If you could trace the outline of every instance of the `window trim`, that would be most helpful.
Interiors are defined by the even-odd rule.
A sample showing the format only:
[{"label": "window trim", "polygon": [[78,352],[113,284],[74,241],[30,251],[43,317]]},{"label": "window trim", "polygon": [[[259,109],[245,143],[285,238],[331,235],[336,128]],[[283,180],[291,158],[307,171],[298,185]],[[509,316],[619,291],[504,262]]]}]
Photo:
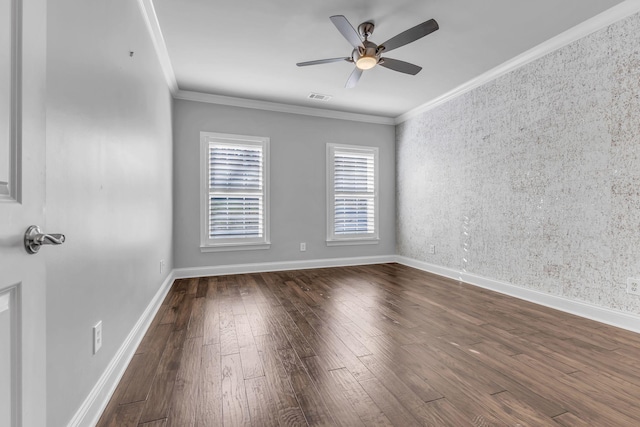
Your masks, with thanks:
[{"label": "window trim", "polygon": [[[326,219],[327,223],[326,232],[326,246],[332,246],[379,244],[379,154],[379,147],[327,143],[326,152]],[[334,220],[335,200],[334,196],[335,192],[334,183],[334,157],[336,150],[340,152],[348,152],[358,154],[373,154],[374,160],[374,233],[368,237],[362,234],[340,235],[335,235],[335,224]]]},{"label": "window trim", "polygon": [[[209,252],[270,249],[270,175],[269,171],[270,161],[270,138],[253,136],[207,132],[201,131],[200,137],[200,252]],[[209,238],[209,232],[208,228],[209,220],[209,147],[211,142],[262,146],[263,152],[263,237],[248,239],[227,239],[222,242],[215,242]]]}]

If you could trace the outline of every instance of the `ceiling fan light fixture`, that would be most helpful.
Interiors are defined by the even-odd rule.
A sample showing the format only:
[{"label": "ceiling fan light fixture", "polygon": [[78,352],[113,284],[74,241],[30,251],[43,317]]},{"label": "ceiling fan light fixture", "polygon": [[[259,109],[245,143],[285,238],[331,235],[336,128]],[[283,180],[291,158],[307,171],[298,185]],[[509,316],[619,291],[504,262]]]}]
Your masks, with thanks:
[{"label": "ceiling fan light fixture", "polygon": [[359,69],[364,70],[368,70],[372,68],[378,63],[378,59],[376,57],[372,56],[363,56],[357,59],[355,64]]}]

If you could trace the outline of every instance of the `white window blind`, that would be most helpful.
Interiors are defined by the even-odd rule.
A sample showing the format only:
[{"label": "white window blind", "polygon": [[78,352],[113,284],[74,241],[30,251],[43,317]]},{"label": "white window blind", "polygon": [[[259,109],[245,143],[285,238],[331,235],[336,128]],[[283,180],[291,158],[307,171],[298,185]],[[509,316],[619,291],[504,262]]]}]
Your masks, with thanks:
[{"label": "white window blind", "polygon": [[328,241],[363,239],[377,239],[377,148],[344,146],[329,144],[328,156],[330,193],[329,208],[330,223]]},{"label": "white window blind", "polygon": [[227,246],[260,243],[267,243],[267,201],[266,162],[268,145],[263,141],[239,141],[219,136],[207,137],[203,144],[206,151],[206,192],[205,227],[203,239],[203,246]]},{"label": "white window blind", "polygon": [[264,214],[263,195],[263,164],[262,147],[211,143],[209,149],[209,180],[210,184],[209,233],[209,239],[224,238],[259,238],[263,236],[263,218]]}]

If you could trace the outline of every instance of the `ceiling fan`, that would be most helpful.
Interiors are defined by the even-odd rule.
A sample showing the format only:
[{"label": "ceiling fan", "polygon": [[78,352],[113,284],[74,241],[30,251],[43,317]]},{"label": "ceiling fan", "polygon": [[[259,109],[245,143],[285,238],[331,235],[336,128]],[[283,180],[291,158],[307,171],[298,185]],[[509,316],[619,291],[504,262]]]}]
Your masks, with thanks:
[{"label": "ceiling fan", "polygon": [[345,88],[353,88],[359,80],[364,70],[368,70],[377,65],[399,72],[414,75],[421,71],[422,67],[406,62],[390,58],[382,58],[382,54],[415,41],[439,29],[438,23],[433,19],[428,20],[397,35],[379,45],[368,40],[374,30],[374,23],[369,21],[359,24],[357,32],[346,18],[342,15],[334,15],[329,18],[343,36],[354,48],[350,57],[344,57],[324,59],[298,63],[297,66],[305,66],[323,64],[344,61],[355,63],[355,68],[346,82]]}]

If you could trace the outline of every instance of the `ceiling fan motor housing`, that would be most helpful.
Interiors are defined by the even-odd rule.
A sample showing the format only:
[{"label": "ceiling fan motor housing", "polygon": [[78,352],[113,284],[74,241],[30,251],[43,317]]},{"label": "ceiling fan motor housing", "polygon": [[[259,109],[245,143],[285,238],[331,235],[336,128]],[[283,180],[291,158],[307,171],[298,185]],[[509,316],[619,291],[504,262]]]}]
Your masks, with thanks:
[{"label": "ceiling fan motor housing", "polygon": [[368,69],[372,67],[371,65],[367,68],[358,65],[361,64],[366,63],[376,65],[380,59],[380,54],[382,53],[378,51],[378,46],[374,43],[366,40],[362,43],[364,47],[359,47],[353,50],[352,54],[352,58],[356,65],[357,66],[362,69]]}]

